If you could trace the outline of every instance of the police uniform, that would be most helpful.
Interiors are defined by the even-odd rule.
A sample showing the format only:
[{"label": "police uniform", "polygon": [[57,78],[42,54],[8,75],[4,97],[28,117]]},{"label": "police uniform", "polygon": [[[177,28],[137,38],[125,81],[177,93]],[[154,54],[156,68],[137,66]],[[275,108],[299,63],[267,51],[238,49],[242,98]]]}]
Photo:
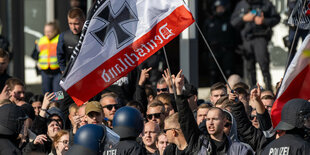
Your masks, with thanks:
[{"label": "police uniform", "polygon": [[[248,77],[249,82],[251,86],[256,86],[256,72],[255,65],[256,61],[258,62],[262,71],[263,76],[266,87],[266,89],[270,90],[272,89],[271,82],[271,77],[269,69],[269,55],[267,47],[269,41],[270,41],[272,34],[271,28],[280,22],[280,17],[272,3],[268,0],[241,0],[237,5],[232,15],[231,20],[231,24],[236,28],[240,30],[241,36],[243,43],[243,47],[246,66]],[[264,17],[263,23],[260,25],[256,25],[254,21],[248,22],[243,21],[243,16],[250,12],[259,17],[263,12]]]},{"label": "police uniform", "polygon": [[306,142],[301,136],[293,134],[285,134],[285,135],[273,141],[273,142],[266,146],[266,147],[262,153],[262,155],[301,155],[301,154],[305,155],[309,155],[310,153],[310,143]]},{"label": "police uniform", "polygon": [[135,138],[131,138],[133,139],[126,139],[122,140],[112,148],[108,150],[104,151],[104,155],[126,155],[130,154],[135,155],[145,155],[146,153],[146,149],[135,140]]},{"label": "police uniform", "polygon": [[307,100],[299,99],[292,99],[285,104],[282,109],[281,114],[281,121],[279,122],[274,130],[280,130],[285,131],[285,134],[279,138],[273,141],[264,148],[262,155],[268,154],[269,155],[310,155],[310,143],[306,141],[303,137],[305,133],[305,121],[309,117],[310,111],[310,104]]},{"label": "police uniform", "polygon": [[107,149],[105,147],[104,155],[126,155],[130,154],[141,155],[145,155],[146,153],[146,149],[140,144],[136,141],[136,139],[143,130],[144,125],[143,120],[143,119],[140,112],[136,109],[131,107],[126,106],[117,110],[114,116],[113,121],[113,131],[119,135],[120,137],[120,141],[116,144],[111,147],[113,148]]}]

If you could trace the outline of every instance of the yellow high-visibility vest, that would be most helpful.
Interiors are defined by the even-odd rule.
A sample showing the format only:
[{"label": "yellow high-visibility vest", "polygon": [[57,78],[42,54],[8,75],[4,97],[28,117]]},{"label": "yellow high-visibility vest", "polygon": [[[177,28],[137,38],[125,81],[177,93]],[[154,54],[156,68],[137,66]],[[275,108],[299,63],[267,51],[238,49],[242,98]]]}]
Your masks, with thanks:
[{"label": "yellow high-visibility vest", "polygon": [[49,69],[54,70],[58,69],[59,67],[57,59],[57,42],[58,44],[59,35],[58,35],[51,40],[50,40],[45,36],[44,36],[39,40],[38,45],[40,51],[39,55],[38,64],[40,69],[45,70]]}]

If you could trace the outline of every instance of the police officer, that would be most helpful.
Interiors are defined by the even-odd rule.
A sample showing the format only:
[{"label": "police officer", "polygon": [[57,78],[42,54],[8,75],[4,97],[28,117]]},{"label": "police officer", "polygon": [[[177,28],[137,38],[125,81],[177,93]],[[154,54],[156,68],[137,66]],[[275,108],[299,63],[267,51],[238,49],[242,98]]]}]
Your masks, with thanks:
[{"label": "police officer", "polygon": [[277,126],[276,126],[275,130],[279,131],[280,138],[273,141],[268,145],[264,149],[262,154],[277,155],[281,154],[290,155],[306,154],[310,154],[310,143],[304,140],[303,138],[306,134],[305,130],[309,130],[310,126],[310,104],[307,100],[299,99],[292,99],[285,104],[282,110],[281,115],[281,120]]},{"label": "police officer", "polygon": [[104,151],[104,155],[111,155],[109,154],[118,155],[126,155],[131,154],[138,155],[142,155],[146,154],[146,152],[145,148],[136,141],[136,139],[140,134],[143,130],[144,126],[143,121],[143,119],[140,112],[136,109],[132,107],[125,106],[117,110],[114,116],[113,121],[113,131],[119,135],[120,137],[120,141],[114,146],[110,149],[108,149]]},{"label": "police officer", "polygon": [[119,140],[119,136],[114,132],[105,126],[103,125],[92,124],[88,124],[83,126],[77,131],[77,132],[74,137],[74,145],[68,150],[67,155],[83,155],[87,154],[88,155],[93,155],[102,154],[101,150],[103,151],[104,149],[112,146],[118,142]]},{"label": "police officer", "polygon": [[[212,17],[205,19],[205,25],[204,29],[206,38],[210,44],[214,52],[215,56],[227,77],[231,75],[234,68],[234,58],[235,54],[234,54],[236,42],[235,30],[230,23],[230,16],[231,12],[230,5],[230,0],[215,0],[212,6]],[[210,63],[209,67],[210,75],[210,83],[213,84],[223,77],[219,73],[215,62],[210,53],[209,58]],[[224,79],[221,80],[224,81]]]},{"label": "police officer", "polygon": [[272,88],[271,81],[271,77],[269,69],[269,55],[267,47],[272,35],[272,27],[279,23],[280,17],[272,3],[268,0],[241,0],[237,5],[232,15],[231,20],[231,24],[240,31],[242,40],[243,41],[244,59],[246,64],[246,68],[248,76],[248,80],[251,86],[255,86],[256,82],[256,74],[255,65],[256,61],[258,62],[262,71],[266,89],[271,90]]},{"label": "police officer", "polygon": [[18,142],[17,139],[18,135],[23,127],[23,123],[26,116],[22,109],[14,104],[8,100],[5,99],[0,101],[0,150],[0,154],[8,154],[17,155],[21,154],[21,152],[17,147]]}]

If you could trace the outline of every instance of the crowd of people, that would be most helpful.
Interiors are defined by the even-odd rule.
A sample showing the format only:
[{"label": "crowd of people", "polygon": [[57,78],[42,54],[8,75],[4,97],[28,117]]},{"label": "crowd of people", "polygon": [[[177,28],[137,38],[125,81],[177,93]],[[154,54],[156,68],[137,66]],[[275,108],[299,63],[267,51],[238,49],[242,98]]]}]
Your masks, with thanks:
[{"label": "crowd of people", "polygon": [[[225,74],[229,77],[227,83],[214,82],[210,88],[210,96],[208,100],[198,99],[198,89],[189,83],[184,76],[181,69],[178,73],[171,74],[168,69],[164,70],[158,69],[160,54],[153,58],[154,63],[144,63],[82,105],[78,107],[68,94],[60,88],[59,83],[60,77],[65,71],[74,48],[78,42],[85,19],[85,14],[80,8],[71,8],[67,14],[69,29],[60,33],[56,22],[50,22],[45,25],[43,37],[36,41],[36,46],[32,57],[38,61],[38,67],[42,75],[42,94],[35,95],[26,91],[26,85],[19,79],[6,74],[10,56],[6,49],[0,48],[0,154],[46,154],[53,155],[76,154],[92,154],[117,155],[134,154],[175,155],[200,154],[208,155],[223,154],[249,155],[254,154],[285,155],[310,154],[310,95],[308,101],[303,99],[292,99],[284,105],[280,123],[274,126],[270,117],[271,111],[279,84],[273,90],[269,70],[269,58],[267,48],[267,44],[271,36],[271,28],[278,23],[280,18],[273,6],[268,0],[242,0],[235,5],[234,10],[228,9],[228,1],[222,0],[215,0],[213,5],[215,16],[206,21],[206,34],[214,33],[225,38],[217,38],[207,37],[219,57],[230,57],[229,49],[236,45],[231,36],[236,32],[232,29],[239,29],[245,53],[247,57],[249,76],[248,84],[244,82],[240,76],[235,74],[231,75],[232,65],[223,66]],[[253,68],[257,58],[263,72],[265,84],[265,89],[256,83],[256,75]],[[55,97],[60,90],[63,94],[63,98]],[[232,14],[228,19],[222,16]],[[222,29],[215,31],[218,26]]]},{"label": "crowd of people", "polygon": [[[0,96],[0,114],[0,139],[1,145],[0,150],[1,154],[28,154],[35,153],[61,155],[66,153],[71,154],[80,145],[86,147],[96,154],[181,154],[294,154],[308,154],[310,146],[309,140],[310,128],[310,102],[302,99],[293,99],[286,103],[282,111],[281,121],[274,129],[270,117],[270,111],[275,98],[273,91],[262,89],[261,85],[251,89],[235,75],[229,78],[232,91],[224,84],[220,82],[213,84],[210,90],[210,100],[203,102],[198,102],[198,95],[197,88],[188,83],[182,74],[182,70],[176,75],[170,76],[167,69],[163,74],[163,78],[157,83],[156,92],[145,83],[149,76],[148,69],[142,69],[133,99],[129,101],[121,97],[115,92],[103,92],[98,100],[93,99],[78,107],[74,102],[54,101],[55,94],[46,92],[44,96],[40,95],[34,95],[28,101],[23,82],[16,78],[9,78],[6,82]],[[106,145],[108,136],[101,136],[106,133],[107,128],[115,132],[119,139],[112,145]],[[68,115],[63,107],[58,104],[68,104]],[[89,136],[77,132],[83,132],[83,127],[87,128]],[[82,150],[79,154],[86,154]],[[106,130],[98,130],[102,128]]]}]

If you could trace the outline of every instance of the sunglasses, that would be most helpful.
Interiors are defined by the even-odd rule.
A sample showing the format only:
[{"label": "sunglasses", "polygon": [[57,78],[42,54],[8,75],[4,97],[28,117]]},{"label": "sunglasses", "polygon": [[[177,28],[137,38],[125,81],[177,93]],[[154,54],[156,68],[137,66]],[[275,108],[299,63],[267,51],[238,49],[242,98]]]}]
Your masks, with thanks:
[{"label": "sunglasses", "polygon": [[250,115],[250,120],[252,120],[256,117],[258,116],[256,115]]},{"label": "sunglasses", "polygon": [[157,88],[157,90],[156,88],[157,92],[163,92],[168,91],[168,88],[164,88],[160,89]]},{"label": "sunglasses", "polygon": [[153,117],[154,116],[156,118],[160,118],[160,117],[162,113],[156,113],[152,114],[147,114],[147,117],[150,121]]},{"label": "sunglasses", "polygon": [[116,110],[121,107],[120,106],[119,104],[109,104],[111,105],[107,105],[103,106],[103,108],[107,108],[110,112],[113,108],[113,106]]}]

